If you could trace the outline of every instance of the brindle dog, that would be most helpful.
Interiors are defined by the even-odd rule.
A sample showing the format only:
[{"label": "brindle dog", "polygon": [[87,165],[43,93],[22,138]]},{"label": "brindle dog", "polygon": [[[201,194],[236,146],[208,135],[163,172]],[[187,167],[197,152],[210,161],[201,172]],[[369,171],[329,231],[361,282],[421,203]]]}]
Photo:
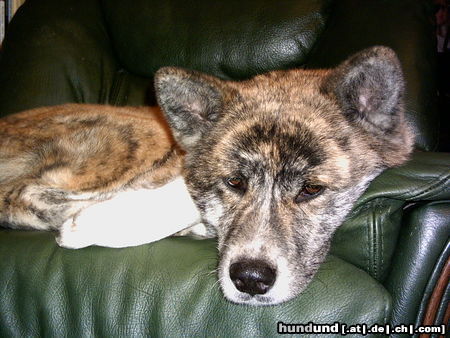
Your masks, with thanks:
[{"label": "brindle dog", "polygon": [[[370,182],[385,169],[400,165],[408,159],[413,147],[413,132],[405,120],[402,100],[404,88],[402,71],[395,53],[387,47],[373,47],[351,57],[335,69],[274,71],[242,82],[224,81],[208,75],[173,67],[163,68],[154,76],[158,101],[164,113],[164,119],[156,108],[118,108],[88,105],[69,105],[37,109],[6,117],[0,121],[0,220],[14,227],[30,227],[38,229],[60,229],[59,244],[69,247],[80,247],[92,244],[118,246],[139,244],[160,238],[194,222],[197,216],[191,197],[198,209],[205,229],[201,235],[218,237],[220,285],[226,297],[233,302],[256,305],[280,303],[292,298],[305,289],[327,254],[332,236]],[[122,215],[137,215],[133,221],[141,225],[134,239],[118,241],[108,229],[123,229],[127,220]],[[164,235],[151,235],[167,227]],[[185,186],[179,175],[183,177],[190,195],[186,193]],[[100,229],[95,236],[88,229]],[[175,214],[183,215],[178,219],[170,218]],[[173,183],[175,188],[164,192]]]}]

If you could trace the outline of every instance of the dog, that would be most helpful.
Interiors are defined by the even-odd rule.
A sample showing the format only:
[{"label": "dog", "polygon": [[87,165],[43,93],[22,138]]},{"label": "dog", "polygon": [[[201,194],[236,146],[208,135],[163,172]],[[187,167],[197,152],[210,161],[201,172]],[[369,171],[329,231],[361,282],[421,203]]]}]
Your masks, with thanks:
[{"label": "dog", "polygon": [[[3,118],[0,123],[0,220],[11,227],[59,230],[58,243],[62,246],[76,248],[94,244],[113,246],[134,245],[164,237],[193,224],[193,228],[180,232],[218,238],[218,278],[225,297],[235,303],[254,305],[273,305],[292,299],[307,287],[327,254],[332,236],[371,181],[385,169],[404,164],[413,149],[414,135],[405,118],[403,104],[404,82],[400,64],[394,52],[387,47],[377,46],[356,53],[334,69],[320,70],[299,69],[274,71],[243,81],[227,81],[198,72],[174,67],[161,68],[155,75],[155,89],[160,109],[85,105],[66,105],[32,110]],[[155,218],[159,224],[150,225]]]}]

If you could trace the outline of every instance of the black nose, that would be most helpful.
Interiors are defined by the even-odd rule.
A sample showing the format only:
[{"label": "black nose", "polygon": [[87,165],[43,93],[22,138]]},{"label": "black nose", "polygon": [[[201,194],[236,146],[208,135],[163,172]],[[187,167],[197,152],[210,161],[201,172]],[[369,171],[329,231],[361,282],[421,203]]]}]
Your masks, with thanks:
[{"label": "black nose", "polygon": [[231,264],[229,271],[231,280],[239,291],[249,294],[253,296],[256,294],[264,294],[271,288],[275,281],[277,272],[266,263],[260,260],[244,260]]}]

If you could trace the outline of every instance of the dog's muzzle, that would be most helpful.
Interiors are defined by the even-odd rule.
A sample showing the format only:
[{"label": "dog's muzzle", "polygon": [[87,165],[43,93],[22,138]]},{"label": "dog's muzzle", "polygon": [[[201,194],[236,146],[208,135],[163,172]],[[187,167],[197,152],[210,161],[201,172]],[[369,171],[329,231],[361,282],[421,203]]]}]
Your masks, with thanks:
[{"label": "dog's muzzle", "polygon": [[260,260],[242,260],[230,265],[229,272],[230,278],[237,290],[252,296],[256,295],[264,294],[274,285],[276,278],[276,270],[272,268],[266,263]]}]

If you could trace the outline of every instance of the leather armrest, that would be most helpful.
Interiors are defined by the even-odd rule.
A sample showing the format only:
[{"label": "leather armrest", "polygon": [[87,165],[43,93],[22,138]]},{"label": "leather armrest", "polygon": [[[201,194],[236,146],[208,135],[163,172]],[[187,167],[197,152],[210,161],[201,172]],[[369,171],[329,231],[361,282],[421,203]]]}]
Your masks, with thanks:
[{"label": "leather armrest", "polygon": [[403,220],[405,207],[409,205],[431,201],[450,200],[450,153],[415,152],[410,161],[403,166],[386,171],[373,181],[367,190],[358,201],[346,221],[337,231],[334,237],[331,249],[332,253],[352,263],[368,272],[377,280],[382,281],[386,278],[397,243],[397,239]]},{"label": "leather armrest", "polygon": [[410,202],[433,201],[450,199],[450,153],[415,152],[411,160],[404,165],[400,167],[388,170],[375,179],[359,201],[358,205],[363,204],[375,198],[383,197]]},{"label": "leather armrest", "polygon": [[420,325],[424,318],[420,318],[419,310],[426,308],[428,299],[436,281],[434,277],[439,275],[443,264],[447,260],[449,246],[450,222],[450,201],[439,201],[412,208],[404,221],[404,226],[401,231],[390,272],[385,284],[393,297],[393,307],[392,324],[396,325],[402,323]]}]

